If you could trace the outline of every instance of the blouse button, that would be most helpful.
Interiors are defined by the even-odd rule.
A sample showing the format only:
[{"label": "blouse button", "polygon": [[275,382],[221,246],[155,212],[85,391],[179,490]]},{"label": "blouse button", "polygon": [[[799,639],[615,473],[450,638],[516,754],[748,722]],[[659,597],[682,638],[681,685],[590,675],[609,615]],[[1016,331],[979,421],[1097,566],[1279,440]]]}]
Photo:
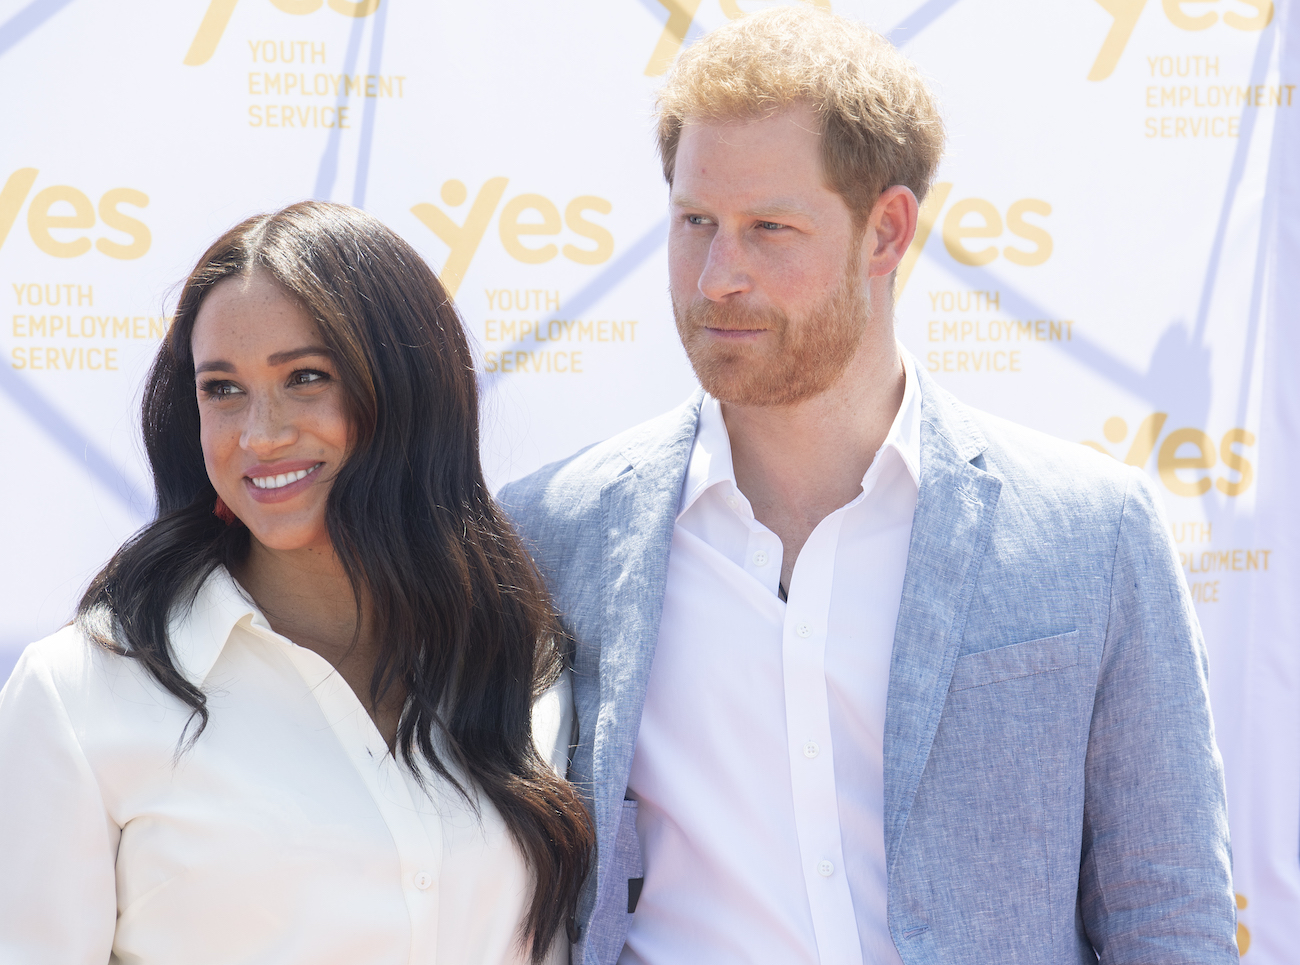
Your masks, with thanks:
[{"label": "blouse button", "polygon": [[433,884],[433,875],[423,871],[417,873],[414,877],[414,883],[417,888],[421,890],[426,890]]}]

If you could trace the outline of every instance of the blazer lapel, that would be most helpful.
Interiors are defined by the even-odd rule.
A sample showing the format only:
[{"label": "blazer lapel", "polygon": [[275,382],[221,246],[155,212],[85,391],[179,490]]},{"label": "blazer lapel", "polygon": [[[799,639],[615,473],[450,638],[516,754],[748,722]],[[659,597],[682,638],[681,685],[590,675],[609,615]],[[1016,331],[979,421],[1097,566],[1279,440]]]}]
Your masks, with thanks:
[{"label": "blazer lapel", "polygon": [[980,562],[987,547],[1001,485],[999,480],[970,463],[986,448],[982,435],[959,404],[921,372],[922,406],[920,482],[889,675],[884,744],[885,828],[887,866],[892,868],[945,703],[950,680],[961,643]]},{"label": "blazer lapel", "polygon": [[[695,435],[702,392],[676,411],[664,431],[626,447],[627,468],[601,489],[602,544],[601,588],[605,629],[601,641],[599,679],[599,713],[593,740],[596,824],[602,841],[616,832],[635,745],[662,612],[670,548],[683,482]],[[602,848],[598,878],[606,875],[611,848]]]}]

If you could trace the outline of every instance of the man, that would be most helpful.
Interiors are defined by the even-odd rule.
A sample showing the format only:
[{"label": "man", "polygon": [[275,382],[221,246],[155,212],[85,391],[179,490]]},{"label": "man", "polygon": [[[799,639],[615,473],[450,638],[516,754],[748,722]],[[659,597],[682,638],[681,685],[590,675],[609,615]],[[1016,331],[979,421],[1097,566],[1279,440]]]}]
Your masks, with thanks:
[{"label": "man", "polygon": [[532,547],[575,642],[574,683],[581,732],[569,775],[588,794],[600,845],[573,936],[574,963],[891,963],[1236,962],[1237,954],[1222,775],[1208,707],[1204,645],[1154,497],[1143,475],[1093,453],[967,409],[933,383],[894,340],[892,285],[942,150],[942,124],[916,71],[877,34],[808,7],[753,16],[726,26],[685,52],[660,97],[660,148],[670,192],[669,281],[679,333],[704,390],[679,409],[508,487],[501,497]]}]

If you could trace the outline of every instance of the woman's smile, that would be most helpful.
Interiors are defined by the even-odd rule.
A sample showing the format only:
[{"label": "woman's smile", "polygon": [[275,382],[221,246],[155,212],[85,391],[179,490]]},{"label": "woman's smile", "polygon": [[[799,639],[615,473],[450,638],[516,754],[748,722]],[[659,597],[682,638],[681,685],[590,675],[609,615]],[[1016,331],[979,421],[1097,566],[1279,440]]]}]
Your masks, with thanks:
[{"label": "woman's smile", "polygon": [[271,465],[259,465],[250,469],[244,477],[248,494],[259,503],[280,502],[291,499],[318,481],[317,471],[323,466],[323,462],[311,460],[299,460],[290,462],[282,462]]}]

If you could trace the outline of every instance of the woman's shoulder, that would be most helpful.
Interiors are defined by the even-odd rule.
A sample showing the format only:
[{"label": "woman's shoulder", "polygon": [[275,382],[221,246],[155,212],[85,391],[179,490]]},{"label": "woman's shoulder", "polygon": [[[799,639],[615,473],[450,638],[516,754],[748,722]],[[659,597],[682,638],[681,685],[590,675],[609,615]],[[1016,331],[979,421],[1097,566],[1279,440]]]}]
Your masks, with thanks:
[{"label": "woman's shoulder", "polygon": [[560,777],[564,777],[567,770],[570,747],[574,740],[573,729],[575,718],[570,671],[566,668],[549,688],[534,701],[532,712],[533,739],[538,752]]},{"label": "woman's shoulder", "polygon": [[74,624],[69,624],[46,637],[30,644],[23,650],[10,679],[19,678],[24,674],[58,678],[75,677],[85,673],[94,659],[95,651],[104,652],[102,648],[88,640],[82,630]]},{"label": "woman's shoulder", "polygon": [[28,699],[56,700],[67,707],[81,704],[116,688],[124,677],[134,683],[138,681],[139,673],[134,661],[113,652],[91,639],[76,624],[71,624],[25,647],[4,687],[5,696],[16,697],[18,692],[25,692]]}]

